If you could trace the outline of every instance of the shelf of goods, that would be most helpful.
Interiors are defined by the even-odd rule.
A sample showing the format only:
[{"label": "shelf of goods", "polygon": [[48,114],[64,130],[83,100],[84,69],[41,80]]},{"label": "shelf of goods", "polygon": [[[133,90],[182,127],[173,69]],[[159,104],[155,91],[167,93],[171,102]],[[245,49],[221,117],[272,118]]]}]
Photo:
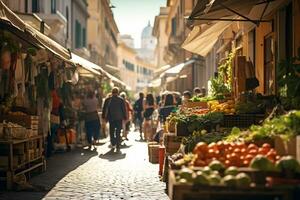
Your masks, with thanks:
[{"label": "shelf of goods", "polygon": [[46,162],[43,155],[43,136],[37,136],[25,139],[0,140],[0,147],[1,151],[0,156],[0,179],[1,183],[6,182],[6,188],[11,190],[16,179],[20,176],[26,175],[27,178],[30,178],[33,172],[37,169],[41,171],[45,171],[46,167]]},{"label": "shelf of goods", "polygon": [[44,140],[43,136],[38,134],[39,119],[38,116],[33,116],[22,114],[18,114],[14,113],[6,116],[1,116],[1,120],[4,121],[0,125],[0,188],[5,187],[10,190],[18,180],[26,178],[30,178],[33,173],[37,171],[45,171],[46,167],[46,163],[43,154],[44,150],[43,143],[44,145]]}]

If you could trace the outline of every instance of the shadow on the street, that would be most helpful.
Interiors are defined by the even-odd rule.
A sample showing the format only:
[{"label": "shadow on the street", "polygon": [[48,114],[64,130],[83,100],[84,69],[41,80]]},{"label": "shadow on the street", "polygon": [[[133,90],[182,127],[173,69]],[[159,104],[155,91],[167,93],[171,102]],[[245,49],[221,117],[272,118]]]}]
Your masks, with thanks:
[{"label": "shadow on the street", "polygon": [[115,150],[111,150],[109,151],[104,154],[100,154],[99,157],[100,158],[105,159],[111,162],[118,160],[124,159],[126,157],[126,153],[116,152],[113,151]]},{"label": "shadow on the street", "polygon": [[133,145],[127,145],[126,143],[122,143],[124,144],[121,144],[120,148],[123,149],[129,148]]},{"label": "shadow on the street", "polygon": [[57,183],[69,173],[74,170],[78,167],[86,162],[91,158],[98,155],[96,151],[94,151],[83,149],[75,149],[70,152],[66,153],[55,154],[47,160],[47,168],[46,172],[31,179],[30,183],[41,188],[42,187],[47,191],[51,190],[56,184]]}]

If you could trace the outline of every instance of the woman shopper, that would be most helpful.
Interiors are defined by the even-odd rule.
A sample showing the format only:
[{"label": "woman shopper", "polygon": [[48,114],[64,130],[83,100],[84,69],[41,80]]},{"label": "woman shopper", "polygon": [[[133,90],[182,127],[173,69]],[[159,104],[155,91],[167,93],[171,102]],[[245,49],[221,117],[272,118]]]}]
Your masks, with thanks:
[{"label": "woman shopper", "polygon": [[148,141],[152,140],[152,130],[153,120],[152,116],[155,109],[156,108],[155,103],[154,97],[153,94],[149,93],[149,95],[148,93],[144,102],[144,114],[143,112],[144,120],[144,127],[143,125],[144,138]]},{"label": "woman shopper", "polygon": [[167,94],[165,97],[164,103],[159,109],[159,114],[158,121],[159,125],[155,136],[154,139],[156,142],[160,142],[161,139],[163,134],[163,126],[165,123],[167,118],[170,114],[176,110],[176,103],[173,94]]},{"label": "woman shopper", "polygon": [[89,91],[86,98],[84,99],[83,104],[84,107],[86,112],[85,117],[85,125],[87,136],[88,143],[89,145],[89,149],[96,143],[94,142],[100,138],[100,122],[97,109],[98,105],[98,101],[96,97],[95,96],[94,92],[90,91]]},{"label": "woman shopper", "polygon": [[133,110],[132,107],[127,98],[127,96],[125,92],[123,92],[119,95],[124,99],[126,108],[127,121],[126,119],[123,123],[123,138],[126,140],[128,140],[128,137],[127,137],[130,130],[130,126],[132,117]]}]

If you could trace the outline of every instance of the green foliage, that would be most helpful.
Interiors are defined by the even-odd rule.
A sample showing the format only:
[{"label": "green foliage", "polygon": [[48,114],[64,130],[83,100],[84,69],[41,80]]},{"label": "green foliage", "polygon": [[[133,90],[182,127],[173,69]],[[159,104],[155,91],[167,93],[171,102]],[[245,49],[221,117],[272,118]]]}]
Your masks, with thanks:
[{"label": "green foliage", "polygon": [[300,57],[295,57],[290,59],[281,61],[278,65],[277,68],[277,77],[276,77],[279,94],[281,98],[281,100],[285,108],[290,109],[300,109],[300,61]]},{"label": "green foliage", "polygon": [[201,130],[203,131],[196,131],[191,135],[187,137],[183,138],[182,142],[185,146],[185,152],[192,152],[197,143],[202,142],[204,142],[208,144],[212,142],[216,142],[224,139],[227,135],[227,133],[223,132],[222,133],[216,132],[209,133],[205,130]]},{"label": "green foliage", "polygon": [[230,142],[241,140],[247,141],[249,142],[257,140],[270,139],[275,137],[278,136],[285,140],[289,140],[292,137],[300,134],[300,111],[291,111],[288,113],[274,118],[270,120],[265,120],[265,121],[261,126],[259,125],[253,125],[246,131],[241,131],[237,128],[233,128],[231,134],[225,139]]}]

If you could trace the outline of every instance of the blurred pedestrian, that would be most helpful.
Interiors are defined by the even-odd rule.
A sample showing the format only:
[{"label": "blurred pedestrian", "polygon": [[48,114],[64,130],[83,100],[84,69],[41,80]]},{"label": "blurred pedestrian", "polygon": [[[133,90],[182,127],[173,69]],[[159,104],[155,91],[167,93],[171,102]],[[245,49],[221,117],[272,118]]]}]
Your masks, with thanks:
[{"label": "blurred pedestrian", "polygon": [[123,92],[119,95],[124,99],[126,106],[126,113],[127,119],[128,120],[124,121],[123,126],[123,136],[125,140],[128,140],[128,137],[127,137],[130,130],[131,121],[132,117],[133,111],[132,107],[127,98],[127,96],[125,92]]},{"label": "blurred pedestrian", "polygon": [[183,93],[183,97],[182,104],[185,105],[192,97],[192,95],[190,91],[184,91]]},{"label": "blurred pedestrian", "polygon": [[98,101],[96,97],[95,98],[95,94],[93,91],[89,91],[87,94],[87,95],[83,102],[83,106],[86,113],[85,114],[85,125],[87,136],[87,137],[89,148],[90,149],[100,137],[100,122],[98,114],[98,109],[97,111],[98,105]]},{"label": "blurred pedestrian", "polygon": [[197,96],[197,97],[201,95],[202,93],[201,94],[201,89],[198,87],[196,87],[195,89],[194,87],[193,94],[194,92],[193,96]]},{"label": "blurred pedestrian", "polygon": [[142,128],[143,120],[143,113],[142,115],[144,108],[143,109],[144,99],[144,93],[140,92],[142,93],[139,93],[139,99],[135,102],[133,107],[134,111],[135,127],[135,129],[138,125],[140,134],[140,139],[143,140],[143,136],[142,132],[143,132]]},{"label": "blurred pedestrian", "polygon": [[112,90],[112,96],[106,99],[104,103],[102,115],[102,118],[107,119],[105,120],[109,122],[110,138],[112,149],[117,149],[117,152],[120,152],[120,146],[121,140],[120,135],[123,121],[127,120],[126,111],[126,106],[125,101],[121,98],[119,96],[119,88],[115,87]]},{"label": "blurred pedestrian", "polygon": [[151,137],[152,132],[153,118],[153,114],[156,107],[155,104],[155,102],[153,94],[149,93],[148,93],[144,102],[143,108],[144,106],[144,112],[143,114],[144,118],[144,122],[143,126],[144,134],[145,139],[149,141],[149,140],[153,139]]}]

